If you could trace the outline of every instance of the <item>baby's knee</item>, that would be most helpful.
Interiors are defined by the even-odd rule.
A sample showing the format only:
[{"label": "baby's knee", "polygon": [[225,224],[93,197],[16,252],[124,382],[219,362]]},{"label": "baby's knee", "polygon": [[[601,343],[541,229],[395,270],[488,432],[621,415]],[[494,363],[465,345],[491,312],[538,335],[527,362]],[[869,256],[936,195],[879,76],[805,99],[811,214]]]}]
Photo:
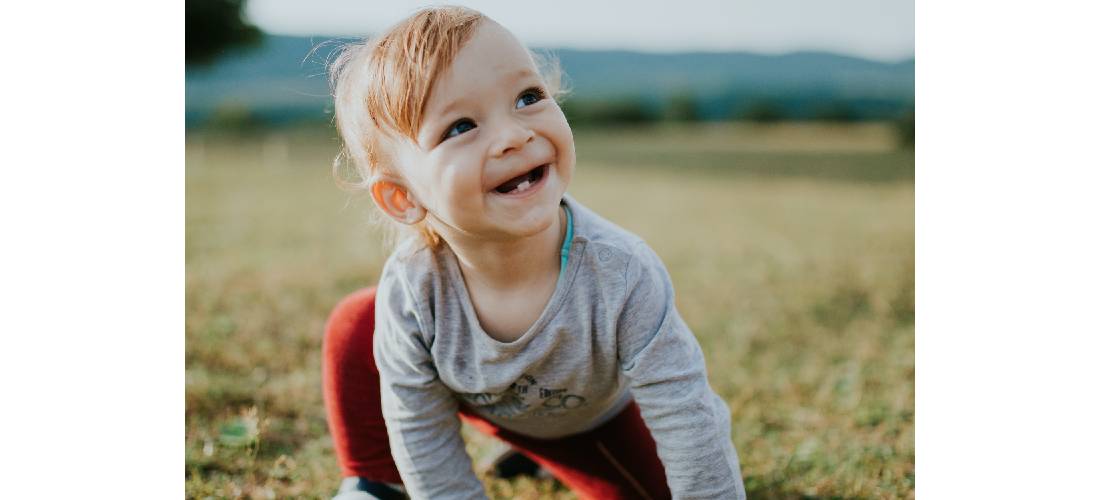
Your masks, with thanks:
[{"label": "baby's knee", "polygon": [[324,338],[325,350],[327,355],[332,349],[345,350],[349,345],[362,344],[370,345],[373,336],[374,322],[375,287],[369,287],[354,292],[343,299],[335,306],[328,319],[325,327]]}]

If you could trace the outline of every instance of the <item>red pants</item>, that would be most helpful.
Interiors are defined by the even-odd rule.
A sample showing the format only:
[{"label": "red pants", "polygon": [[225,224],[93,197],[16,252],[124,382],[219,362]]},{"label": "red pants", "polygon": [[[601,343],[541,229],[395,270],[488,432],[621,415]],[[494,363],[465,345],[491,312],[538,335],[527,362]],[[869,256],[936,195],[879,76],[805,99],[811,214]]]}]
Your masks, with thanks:
[{"label": "red pants", "polygon": [[[376,481],[401,483],[392,455],[381,410],[379,374],[373,356],[374,306],[375,288],[361,290],[347,297],[335,308],[326,326],[323,350],[323,375],[325,404],[336,453],[344,476],[357,476]],[[596,429],[579,434],[552,440],[531,438],[502,428],[468,411],[460,410],[462,420],[484,433],[501,439],[542,466],[582,498],[607,499],[648,498],[670,498],[663,467],[656,453],[656,446],[640,415],[637,405],[632,402],[624,411]]]}]

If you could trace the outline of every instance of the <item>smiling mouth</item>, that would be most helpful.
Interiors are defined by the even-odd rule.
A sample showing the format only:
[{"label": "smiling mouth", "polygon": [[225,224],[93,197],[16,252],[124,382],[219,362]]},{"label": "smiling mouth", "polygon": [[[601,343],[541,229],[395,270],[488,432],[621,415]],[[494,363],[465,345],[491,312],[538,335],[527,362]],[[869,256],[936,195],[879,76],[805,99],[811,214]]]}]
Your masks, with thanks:
[{"label": "smiling mouth", "polygon": [[502,194],[518,194],[527,191],[536,184],[544,177],[549,166],[547,163],[509,180],[497,187],[495,191]]}]

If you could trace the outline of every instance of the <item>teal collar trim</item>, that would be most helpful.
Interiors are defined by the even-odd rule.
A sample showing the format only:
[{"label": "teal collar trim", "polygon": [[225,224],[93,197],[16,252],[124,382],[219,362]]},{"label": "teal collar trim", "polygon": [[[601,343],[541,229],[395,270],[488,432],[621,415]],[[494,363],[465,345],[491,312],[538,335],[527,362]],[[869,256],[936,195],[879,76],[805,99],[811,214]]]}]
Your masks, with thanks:
[{"label": "teal collar trim", "polygon": [[561,257],[559,276],[558,280],[561,281],[565,273],[567,265],[573,237],[573,219],[571,211],[567,204],[563,203],[560,205],[564,208],[567,220],[566,234],[560,251]]}]

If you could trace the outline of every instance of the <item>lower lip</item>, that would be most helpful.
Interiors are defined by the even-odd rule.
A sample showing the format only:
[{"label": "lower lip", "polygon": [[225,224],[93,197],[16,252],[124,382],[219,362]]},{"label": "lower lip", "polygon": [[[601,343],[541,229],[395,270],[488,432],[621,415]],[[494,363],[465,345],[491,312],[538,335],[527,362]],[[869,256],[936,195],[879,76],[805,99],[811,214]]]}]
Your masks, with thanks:
[{"label": "lower lip", "polygon": [[520,199],[528,197],[541,190],[541,188],[546,182],[552,170],[553,164],[546,164],[544,173],[539,179],[524,191],[517,193],[500,193],[495,190],[491,191],[491,193],[497,196],[509,199]]}]

